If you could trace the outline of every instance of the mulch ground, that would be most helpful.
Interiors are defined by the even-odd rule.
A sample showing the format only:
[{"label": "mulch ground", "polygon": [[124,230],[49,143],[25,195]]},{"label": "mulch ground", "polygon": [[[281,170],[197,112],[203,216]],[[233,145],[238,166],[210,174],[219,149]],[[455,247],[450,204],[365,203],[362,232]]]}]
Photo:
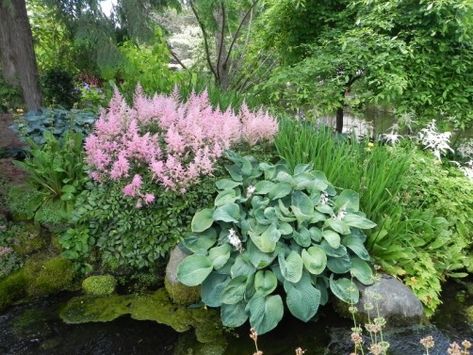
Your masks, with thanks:
[{"label": "mulch ground", "polygon": [[[8,114],[0,114],[0,152],[5,150],[22,148],[23,144],[19,139],[14,131],[9,128],[13,122],[13,117]],[[0,158],[0,177],[10,183],[17,184],[22,184],[25,180],[25,175],[22,170],[16,167],[13,163],[13,158]]]}]

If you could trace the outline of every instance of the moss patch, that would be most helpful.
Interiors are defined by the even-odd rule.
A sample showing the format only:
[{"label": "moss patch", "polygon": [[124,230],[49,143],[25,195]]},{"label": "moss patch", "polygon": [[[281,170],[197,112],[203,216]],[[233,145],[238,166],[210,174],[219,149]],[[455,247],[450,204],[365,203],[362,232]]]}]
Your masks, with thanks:
[{"label": "moss patch", "polygon": [[75,272],[72,263],[62,257],[52,257],[54,258],[44,260],[38,259],[29,260],[25,265],[24,269],[25,275],[29,281],[27,291],[28,295],[33,297],[53,294],[65,289],[70,286],[75,276]]},{"label": "moss patch", "polygon": [[165,278],[165,287],[172,301],[177,304],[183,305],[187,305],[199,302],[200,300],[200,286],[193,287],[189,287],[177,282],[174,283]]},{"label": "moss patch", "polygon": [[28,281],[23,270],[20,270],[12,274],[11,274],[4,279],[0,281],[0,310],[2,310],[17,300],[25,296],[26,294],[26,289]]},{"label": "moss patch", "polygon": [[13,247],[14,251],[20,255],[25,256],[32,254],[42,249],[46,246],[46,242],[45,238],[41,234],[41,229],[39,225],[28,223],[20,223],[12,226],[9,232],[13,238]]},{"label": "moss patch", "polygon": [[70,300],[60,313],[60,315],[64,322],[71,324],[111,321],[123,315],[129,314],[133,319],[140,320],[149,320],[170,326],[177,332],[184,332],[193,328],[198,341],[202,343],[210,343],[220,341],[223,336],[223,332],[217,312],[213,310],[209,310],[201,308],[190,308],[172,303],[165,289],[160,289],[152,294],[140,295],[127,295],[121,296],[117,295],[105,296],[83,296],[74,298]]},{"label": "moss patch", "polygon": [[99,275],[97,276],[91,276],[83,280],[82,284],[82,288],[85,293],[91,295],[108,295],[112,294],[115,290],[117,282],[115,278],[111,275]]}]

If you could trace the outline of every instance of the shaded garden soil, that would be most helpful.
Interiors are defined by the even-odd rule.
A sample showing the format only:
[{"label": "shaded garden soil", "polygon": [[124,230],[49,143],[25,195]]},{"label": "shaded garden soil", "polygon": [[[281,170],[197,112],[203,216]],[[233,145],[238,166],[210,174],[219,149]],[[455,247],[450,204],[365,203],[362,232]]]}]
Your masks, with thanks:
[{"label": "shaded garden soil", "polygon": [[13,164],[13,158],[9,156],[9,152],[10,152],[23,148],[23,143],[19,139],[15,132],[9,128],[13,122],[13,117],[9,114],[0,114],[0,177],[4,179],[7,182],[15,184],[22,184],[25,180],[25,176],[24,172]]}]

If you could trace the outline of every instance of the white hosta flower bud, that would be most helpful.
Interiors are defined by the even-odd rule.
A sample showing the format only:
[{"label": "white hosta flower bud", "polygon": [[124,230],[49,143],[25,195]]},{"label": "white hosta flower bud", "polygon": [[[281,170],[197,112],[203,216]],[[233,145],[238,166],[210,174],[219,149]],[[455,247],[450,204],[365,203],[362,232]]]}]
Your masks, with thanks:
[{"label": "white hosta flower bud", "polygon": [[237,250],[241,252],[242,252],[243,249],[241,240],[239,238],[234,229],[233,228],[229,230],[229,233],[227,237],[230,244]]}]

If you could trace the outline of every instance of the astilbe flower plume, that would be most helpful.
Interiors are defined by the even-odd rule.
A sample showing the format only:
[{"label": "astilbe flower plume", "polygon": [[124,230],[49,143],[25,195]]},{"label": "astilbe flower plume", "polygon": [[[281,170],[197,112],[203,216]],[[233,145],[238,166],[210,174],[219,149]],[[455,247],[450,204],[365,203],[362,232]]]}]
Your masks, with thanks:
[{"label": "astilbe flower plume", "polygon": [[206,92],[199,94],[192,94],[186,102],[180,101],[177,90],[171,95],[156,95],[152,97],[145,96],[141,88],[137,87],[133,106],[129,106],[117,90],[114,95],[107,110],[103,110],[95,125],[93,133],[86,138],[85,145],[87,160],[91,170],[90,175],[94,180],[101,181],[113,180],[126,182],[123,191],[124,195],[137,198],[149,205],[155,199],[142,187],[151,181],[143,181],[149,175],[153,181],[171,190],[183,192],[201,176],[210,175],[213,171],[217,160],[223,155],[224,151],[241,142],[245,142],[251,145],[272,139],[278,131],[277,121],[265,111],[251,112],[245,104],[238,114],[229,109],[223,112],[211,106]]}]

